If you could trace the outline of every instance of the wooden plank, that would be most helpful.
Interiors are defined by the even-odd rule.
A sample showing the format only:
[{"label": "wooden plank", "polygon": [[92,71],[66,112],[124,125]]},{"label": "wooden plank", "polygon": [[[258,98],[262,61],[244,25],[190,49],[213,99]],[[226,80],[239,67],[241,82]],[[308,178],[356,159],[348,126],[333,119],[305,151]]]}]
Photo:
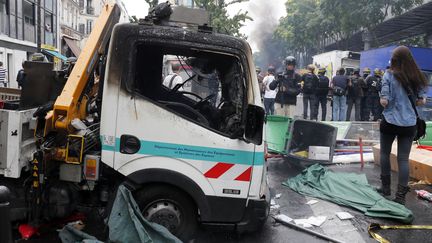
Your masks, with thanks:
[{"label": "wooden plank", "polygon": [[[417,145],[413,145],[410,155],[409,160],[410,177],[414,178],[418,180],[424,180],[432,183],[432,151],[422,149],[418,149]],[[392,151],[390,156],[390,160],[391,166],[392,171],[398,171],[397,156],[397,146],[396,141],[392,147]],[[373,147],[374,158],[375,164],[380,165],[380,144]]]}]

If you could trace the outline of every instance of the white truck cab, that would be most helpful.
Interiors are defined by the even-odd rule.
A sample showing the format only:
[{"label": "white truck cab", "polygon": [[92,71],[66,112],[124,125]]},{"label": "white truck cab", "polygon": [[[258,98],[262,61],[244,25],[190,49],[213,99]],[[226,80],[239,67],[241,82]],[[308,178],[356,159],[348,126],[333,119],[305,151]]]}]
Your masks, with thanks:
[{"label": "white truck cab", "polygon": [[[269,198],[265,172],[264,147],[262,141],[263,115],[258,84],[254,70],[250,48],[245,41],[228,36],[174,27],[145,24],[121,24],[114,28],[110,45],[103,95],[100,133],[102,144],[102,162],[116,170],[138,185],[162,185],[183,192],[198,209],[200,222],[208,224],[227,225],[237,226],[239,230],[253,230],[263,223],[268,214],[268,202]],[[145,187],[136,193],[139,206],[146,204],[147,208],[143,208],[144,216],[156,222],[167,223],[165,217],[159,218],[166,213],[176,215],[175,205],[163,206],[157,205],[158,211],[149,202],[148,189]],[[180,85],[170,88],[162,84],[165,79],[173,79],[176,74],[163,76],[166,65],[178,65],[171,69],[185,71],[189,76]],[[164,62],[167,56],[177,56],[176,62]],[[171,191],[159,192],[155,194],[169,198]]]}]

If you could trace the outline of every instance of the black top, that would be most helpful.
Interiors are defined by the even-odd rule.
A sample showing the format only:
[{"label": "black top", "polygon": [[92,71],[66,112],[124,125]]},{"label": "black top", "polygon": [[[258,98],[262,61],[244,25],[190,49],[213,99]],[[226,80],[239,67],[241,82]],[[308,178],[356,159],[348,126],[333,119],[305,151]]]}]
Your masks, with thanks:
[{"label": "black top", "polygon": [[286,72],[285,72],[278,76],[277,82],[278,86],[278,92],[275,100],[276,102],[281,104],[296,105],[297,97],[297,96],[300,92],[300,85],[301,79],[302,77],[297,73],[292,73],[290,74]]}]

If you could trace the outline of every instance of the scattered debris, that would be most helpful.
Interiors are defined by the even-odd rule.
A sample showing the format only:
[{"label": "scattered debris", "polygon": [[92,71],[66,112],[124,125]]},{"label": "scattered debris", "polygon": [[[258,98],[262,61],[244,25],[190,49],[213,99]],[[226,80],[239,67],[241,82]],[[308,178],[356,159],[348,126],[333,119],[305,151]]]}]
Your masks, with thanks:
[{"label": "scattered debris", "polygon": [[350,219],[354,218],[354,216],[347,212],[337,212],[336,214],[339,219],[343,220]]},{"label": "scattered debris", "polygon": [[316,216],[318,217],[311,216],[313,217],[309,217],[307,220],[309,224],[320,227],[326,220],[328,218],[325,216]]},{"label": "scattered debris", "polygon": [[275,221],[289,227],[308,233],[308,234],[316,236],[322,239],[324,239],[330,242],[338,243],[342,243],[343,242],[328,236],[303,227],[297,225],[291,222],[292,220],[292,219],[284,215],[279,215],[274,217]]},{"label": "scattered debris", "polygon": [[298,156],[296,157],[308,158],[308,154],[310,153],[306,150],[304,150],[302,151],[290,153],[293,155]]},{"label": "scattered debris", "polygon": [[319,202],[318,200],[310,200],[305,204],[309,205],[313,205]]},{"label": "scattered debris", "polygon": [[422,185],[432,185],[432,184],[429,180],[425,179],[425,180],[414,181],[410,181],[408,184],[409,186]]},{"label": "scattered debris", "polygon": [[271,205],[270,208],[272,210],[276,210],[280,208],[280,205],[276,204],[277,205]]},{"label": "scattered debris", "polygon": [[306,228],[310,228],[314,226],[308,222],[310,221],[307,219],[294,219],[294,223],[297,225],[299,225]]},{"label": "scattered debris", "polygon": [[280,198],[282,194],[280,193],[275,195],[275,199],[279,199]]},{"label": "scattered debris", "polygon": [[432,202],[432,193],[429,192],[425,190],[416,190],[417,196],[426,200],[430,202]]},{"label": "scattered debris", "polygon": [[286,215],[282,214],[279,214],[274,217],[274,218],[281,221],[288,223],[294,220]]},{"label": "scattered debris", "polygon": [[272,206],[276,205],[276,203],[274,199],[271,199],[270,204]]}]

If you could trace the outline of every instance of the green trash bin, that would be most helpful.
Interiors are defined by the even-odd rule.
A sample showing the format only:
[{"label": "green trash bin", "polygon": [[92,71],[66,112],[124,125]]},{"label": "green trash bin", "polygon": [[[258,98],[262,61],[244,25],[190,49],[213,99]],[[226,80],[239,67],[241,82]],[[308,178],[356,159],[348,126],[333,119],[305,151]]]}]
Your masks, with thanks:
[{"label": "green trash bin", "polygon": [[290,137],[290,126],[292,122],[292,119],[284,116],[271,115],[266,117],[266,142],[268,147],[268,151],[273,153],[286,154],[286,145]]},{"label": "green trash bin", "polygon": [[422,139],[419,141],[421,145],[425,145],[432,146],[432,122],[426,122],[426,135],[424,139]]}]

